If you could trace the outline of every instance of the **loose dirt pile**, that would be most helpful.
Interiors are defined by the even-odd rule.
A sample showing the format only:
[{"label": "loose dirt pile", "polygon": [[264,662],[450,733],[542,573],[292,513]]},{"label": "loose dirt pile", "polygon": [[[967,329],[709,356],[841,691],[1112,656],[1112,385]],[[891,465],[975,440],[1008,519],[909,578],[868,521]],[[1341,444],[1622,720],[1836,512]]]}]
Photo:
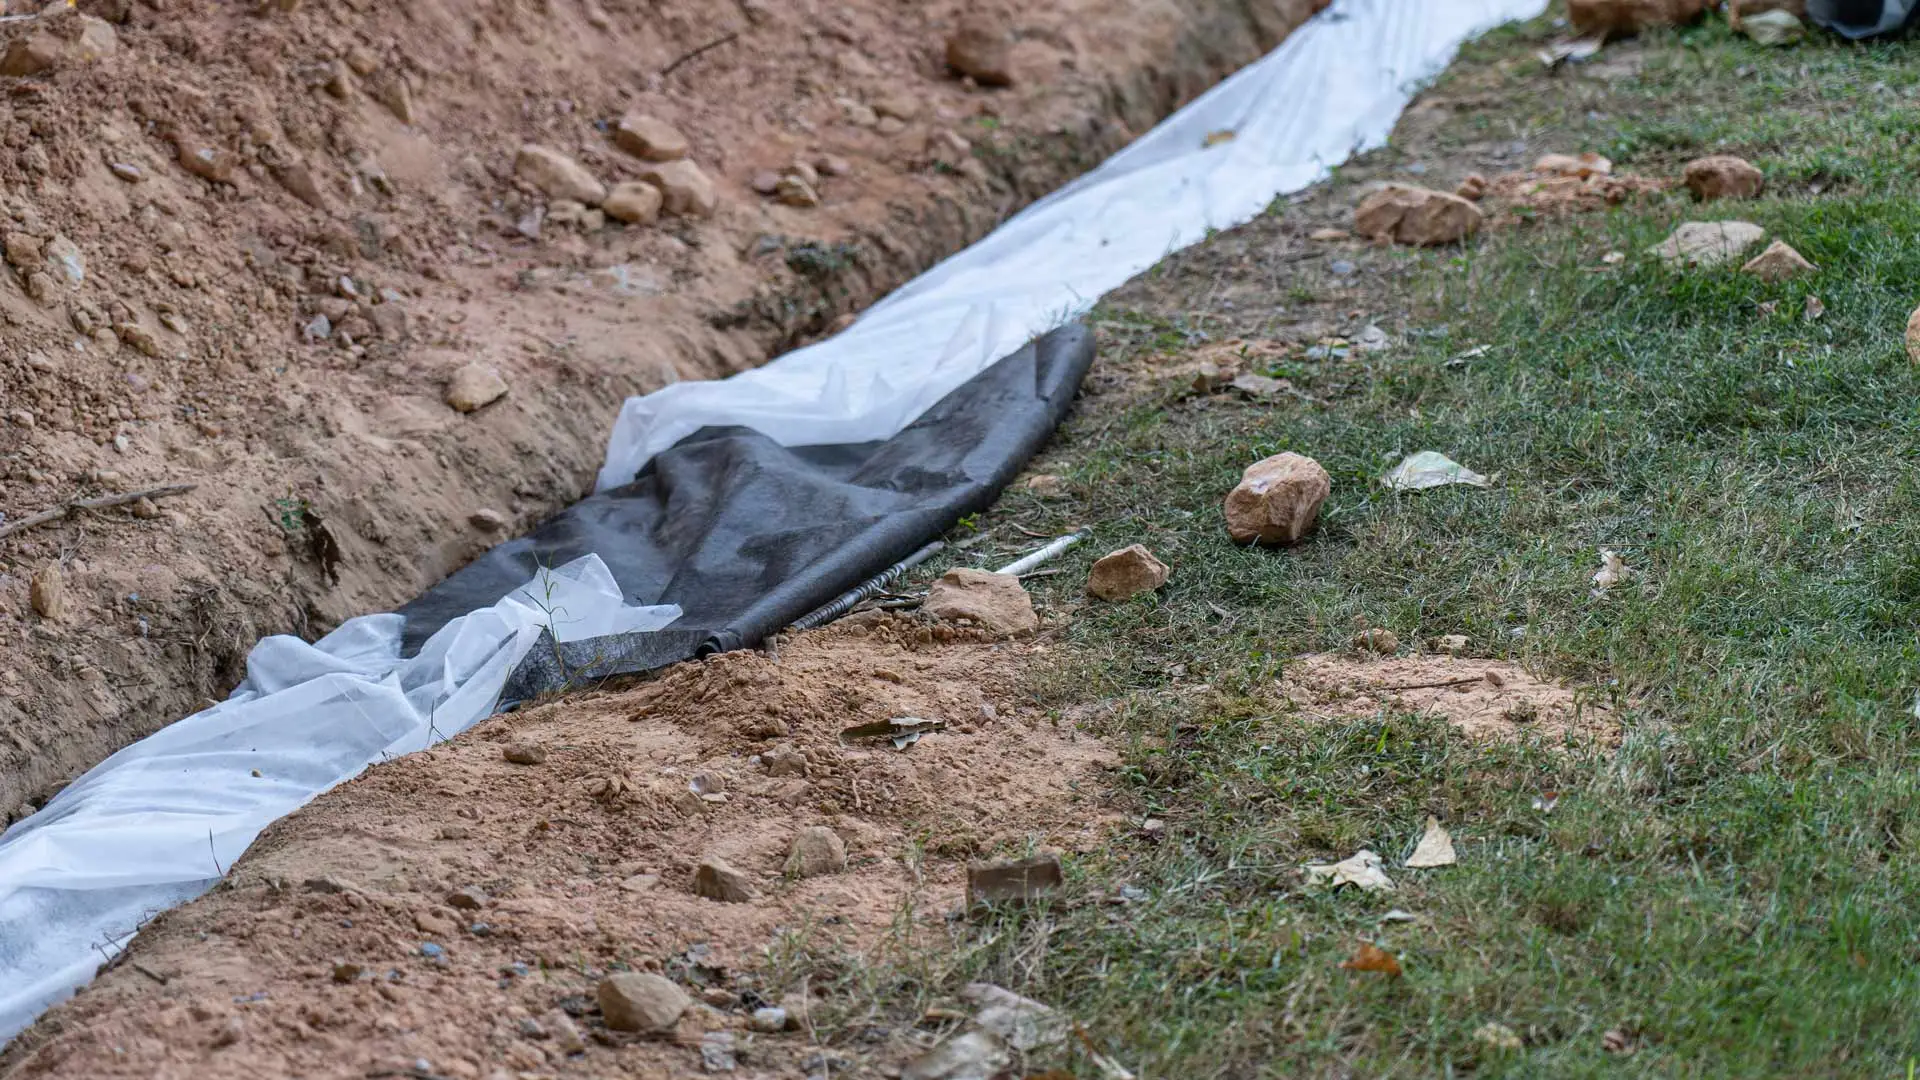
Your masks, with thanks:
[{"label": "loose dirt pile", "polygon": [[[319,633],[348,616],[391,607],[587,491],[618,402],[676,379],[726,375],[829,329],[888,289],[1105,156],[1147,125],[1278,42],[1322,0],[1084,0],[1028,7],[795,0],[527,0],[206,4],[182,0],[83,0],[77,8],[0,25],[0,92],[6,95],[0,229],[0,508],[13,520],[70,501],[187,482],[190,494],[79,515],[0,539],[0,822],[23,814],[81,767],[232,688],[249,646],[267,632]],[[963,13],[986,28],[973,38],[982,86],[949,70],[947,42]],[[62,602],[32,605],[30,581],[56,576]]]},{"label": "loose dirt pile", "polygon": [[[944,921],[962,905],[966,856],[1097,846],[1114,816],[1098,804],[1099,772],[1114,760],[1103,745],[1023,704],[1015,679],[1032,646],[989,642],[872,612],[792,641],[776,660],[744,652],[678,668],[654,684],[498,717],[436,749],[376,767],[269,830],[213,894],[158,918],[81,999],[55,1009],[0,1058],[4,1075],[187,1077],[342,1076],[666,1075],[699,1071],[704,1047],[725,1041],[748,1073],[795,1075],[917,1055],[927,1032],[879,1030],[857,1047],[817,1047],[800,1021],[808,1000],[774,981],[782,961],[946,940]],[[596,982],[616,970],[659,971],[699,997],[671,1037],[651,1041],[608,1031],[593,1002]],[[884,741],[842,742],[842,730],[904,715],[946,723],[903,751]],[[696,865],[716,857],[751,898],[731,903],[695,895]],[[821,826],[844,844],[844,867],[814,829],[807,877],[788,864],[797,836]],[[753,1009],[785,1000],[797,1032],[753,1032]]]},{"label": "loose dirt pile", "polygon": [[1313,717],[1367,716],[1382,710],[1436,715],[1474,738],[1576,738],[1608,744],[1618,740],[1618,726],[1611,709],[1588,694],[1533,676],[1516,663],[1429,655],[1384,658],[1339,654],[1319,654],[1302,657],[1283,674],[1281,688],[1292,708]]}]

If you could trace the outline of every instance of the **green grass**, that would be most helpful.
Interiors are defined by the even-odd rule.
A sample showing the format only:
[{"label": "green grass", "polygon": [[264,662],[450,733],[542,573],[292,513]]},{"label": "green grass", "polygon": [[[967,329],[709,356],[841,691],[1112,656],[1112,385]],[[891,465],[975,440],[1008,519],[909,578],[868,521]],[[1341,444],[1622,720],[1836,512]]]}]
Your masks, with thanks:
[{"label": "green grass", "polygon": [[[1093,555],[1142,541],[1176,568],[1163,592],[1123,604],[1077,606],[1035,695],[1126,748],[1117,795],[1130,812],[1167,820],[1166,840],[1138,836],[1071,864],[1073,898],[1141,890],[1134,903],[1080,902],[970,927],[949,955],[868,985],[875,994],[933,993],[965,977],[990,978],[1084,1017],[1095,1040],[1143,1076],[1911,1076],[1920,1050],[1920,471],[1920,371],[1905,357],[1900,332],[1920,293],[1920,54],[1906,44],[1760,50],[1717,22],[1647,40],[1641,74],[1595,84],[1544,75],[1528,58],[1545,24],[1504,31],[1473,47],[1437,92],[1501,87],[1510,105],[1462,113],[1435,137],[1443,149],[1514,131],[1580,133],[1627,165],[1670,174],[1690,155],[1729,148],[1761,163],[1774,189],[1759,202],[1692,209],[1681,196],[1491,234],[1465,251],[1389,252],[1367,298],[1399,344],[1380,356],[1288,364],[1286,374],[1325,404],[1196,399],[1137,387],[1092,394],[1035,467],[1067,476],[1077,497],[1057,503],[1011,493],[978,524],[1054,531],[1092,521],[1097,538],[1034,592],[1067,608]],[[1280,710],[1270,687],[1291,656],[1341,646],[1356,614],[1411,641],[1467,633],[1477,655],[1515,659],[1612,700],[1625,727],[1619,747],[1469,743],[1432,718],[1391,714],[1311,724]],[[1239,549],[1224,536],[1218,505],[1245,463],[1287,449],[1317,457],[1335,479],[1319,530],[1296,550]],[[1755,220],[1820,266],[1814,277],[1770,285],[1727,269],[1671,272],[1639,253],[1694,215]],[[1204,250],[1177,258],[1095,314],[1109,365],[1189,345],[1197,324],[1172,297],[1221,272]],[[1434,872],[1391,870],[1401,889],[1390,897],[1306,888],[1299,865],[1371,847],[1397,866],[1432,811],[1453,828],[1461,864]],[[1403,454],[1434,448],[1498,479],[1494,487],[1392,495],[1377,480]],[[1358,938],[1379,942],[1402,959],[1400,980],[1340,970]],[[1635,575],[1601,600],[1588,591],[1600,546],[1621,551]],[[1499,1049],[1474,1033],[1494,1022],[1521,1036],[1521,1049]],[[1312,295],[1281,275],[1269,305]],[[1381,923],[1391,907],[1417,913],[1419,923]],[[1825,301],[1823,319],[1801,316],[1808,294]],[[1607,1049],[1608,1031],[1626,1034],[1632,1054]],[[1542,791],[1563,793],[1550,814],[1533,806]]]}]

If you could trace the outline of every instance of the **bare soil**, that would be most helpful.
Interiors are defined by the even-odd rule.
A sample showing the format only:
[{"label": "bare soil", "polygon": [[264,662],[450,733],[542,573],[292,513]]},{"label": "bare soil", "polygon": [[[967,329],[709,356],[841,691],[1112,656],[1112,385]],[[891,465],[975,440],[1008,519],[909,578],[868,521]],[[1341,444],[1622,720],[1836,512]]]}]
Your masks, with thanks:
[{"label": "bare soil", "polygon": [[[1080,0],[1044,5],[743,0],[727,4],[626,0],[196,3],[185,0],[82,0],[77,10],[0,25],[0,40],[110,26],[115,49],[0,83],[6,102],[0,195],[11,265],[0,274],[0,506],[12,521],[71,500],[191,482],[194,491],[149,505],[88,512],[0,539],[0,822],[20,816],[104,754],[226,693],[240,678],[246,650],[268,632],[318,635],[351,615],[389,609],[588,491],[619,401],[677,379],[725,376],[825,332],[884,292],[1110,153],[1147,125],[1275,44],[1321,0]],[[613,145],[610,126],[636,108],[677,126],[718,191],[716,213],[635,226],[573,224],[513,174],[517,149],[534,142],[572,156],[604,183],[636,178],[644,165]],[[985,19],[1012,39],[1013,87],[983,90],[945,69],[942,44],[963,11]],[[789,207],[754,192],[754,176],[798,160],[821,169],[819,207]],[[476,361],[503,374],[507,396],[468,415],[444,402],[449,375]],[[52,567],[64,577],[65,607],[49,618],[29,605],[30,579]],[[77,251],[78,279],[45,257]]]},{"label": "bare soil", "polygon": [[1534,676],[1520,665],[1504,661],[1433,655],[1379,657],[1356,654],[1317,654],[1300,658],[1282,677],[1280,688],[1292,711],[1305,719],[1365,716],[1384,710],[1436,715],[1472,738],[1493,739],[1538,738],[1554,741],[1572,739],[1589,744],[1617,744],[1619,729],[1611,708],[1588,692]]},{"label": "bare soil", "polygon": [[[747,1075],[819,1073],[803,987],[782,982],[782,959],[848,957],[948,943],[948,921],[961,918],[967,859],[984,854],[1092,850],[1121,822],[1100,795],[1115,756],[1100,742],[1024,703],[1018,676],[1035,644],[1001,642],[876,612],[792,640],[777,658],[741,652],[682,667],[635,690],[574,699],[495,718],[440,747],[375,767],[267,831],[214,893],[158,918],[82,996],[48,1014],[0,1056],[0,1076],[176,1077],[363,1076],[657,1075],[697,1073],[708,1033],[729,1032]],[[657,970],[700,995],[671,1038],[645,1040],[608,1031],[592,1003],[598,979],[617,970]],[[861,1073],[920,1054],[939,1028],[879,1028],[855,1047],[832,1047],[833,1071]],[[802,879],[782,871],[796,831],[828,826],[846,843],[845,870]],[[750,878],[755,898],[737,904],[699,897],[690,887],[696,862],[714,854]],[[910,747],[842,740],[842,730],[905,715],[948,724]],[[753,1007],[785,1000],[800,1030],[764,1035],[747,1030]],[[588,1041],[582,1051],[555,1037],[554,1010],[569,1013]],[[507,745],[544,749],[542,764],[514,765],[502,756]],[[449,906],[449,894],[476,887],[486,897],[478,908]]]}]

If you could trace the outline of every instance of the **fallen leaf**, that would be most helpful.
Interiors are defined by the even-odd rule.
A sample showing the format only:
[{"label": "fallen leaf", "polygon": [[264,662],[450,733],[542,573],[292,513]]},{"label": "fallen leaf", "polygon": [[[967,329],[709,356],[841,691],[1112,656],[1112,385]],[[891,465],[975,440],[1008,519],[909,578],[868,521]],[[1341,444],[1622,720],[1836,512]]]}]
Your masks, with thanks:
[{"label": "fallen leaf", "polygon": [[1473,471],[1435,451],[1423,451],[1407,457],[1383,478],[1383,484],[1391,490],[1421,490],[1455,484],[1485,488],[1492,484],[1488,477]]},{"label": "fallen leaf", "polygon": [[1816,295],[1810,294],[1805,298],[1803,316],[1806,321],[1816,321],[1824,315],[1826,310],[1824,303]]},{"label": "fallen leaf", "polygon": [[1602,566],[1592,577],[1592,595],[1597,598],[1602,596],[1612,587],[1625,579],[1629,572],[1623,561],[1617,553],[1610,549],[1603,548],[1598,551]]},{"label": "fallen leaf", "polygon": [[1694,266],[1709,267],[1731,260],[1765,235],[1765,229],[1751,223],[1736,221],[1686,222],[1677,227],[1669,237],[1648,251],[1673,267]]},{"label": "fallen leaf", "polygon": [[1557,804],[1561,795],[1556,791],[1547,791],[1535,796],[1532,801],[1533,809],[1543,812],[1551,812]]},{"label": "fallen leaf", "polygon": [[1517,1050],[1522,1048],[1523,1042],[1518,1034],[1506,1025],[1491,1021],[1484,1024],[1473,1033],[1475,1039],[1495,1049],[1508,1050]]},{"label": "fallen leaf", "polygon": [[1287,380],[1274,378],[1249,372],[1238,375],[1228,384],[1234,389],[1255,398],[1271,397],[1285,392],[1290,389],[1292,384]]},{"label": "fallen leaf", "polygon": [[1391,977],[1399,977],[1402,973],[1401,965],[1392,954],[1371,943],[1363,941],[1358,943],[1354,955],[1338,966],[1344,969],[1356,971],[1381,973]]},{"label": "fallen leaf", "polygon": [[1358,334],[1355,340],[1356,347],[1363,351],[1370,352],[1384,351],[1392,344],[1386,332],[1376,325],[1369,324]]},{"label": "fallen leaf", "polygon": [[1608,1053],[1623,1055],[1630,1055],[1636,1051],[1635,1041],[1633,1035],[1623,1028],[1615,1028],[1607,1031],[1603,1037],[1603,1050]]},{"label": "fallen leaf", "polygon": [[1406,867],[1415,869],[1434,868],[1454,865],[1457,860],[1450,835],[1433,814],[1426,818],[1425,832],[1412,855],[1404,862]]},{"label": "fallen leaf", "polygon": [[1544,65],[1551,69],[1566,63],[1586,60],[1597,54],[1602,48],[1603,38],[1599,35],[1584,37],[1564,39],[1537,51],[1536,55]]},{"label": "fallen leaf", "polygon": [[1382,915],[1380,921],[1384,923],[1411,923],[1418,921],[1418,916],[1410,912],[1395,908]]},{"label": "fallen leaf", "polygon": [[1382,858],[1370,850],[1363,849],[1349,858],[1335,864],[1312,864],[1304,867],[1309,882],[1324,883],[1335,889],[1348,884],[1354,885],[1365,891],[1391,891],[1396,887],[1384,871]]}]

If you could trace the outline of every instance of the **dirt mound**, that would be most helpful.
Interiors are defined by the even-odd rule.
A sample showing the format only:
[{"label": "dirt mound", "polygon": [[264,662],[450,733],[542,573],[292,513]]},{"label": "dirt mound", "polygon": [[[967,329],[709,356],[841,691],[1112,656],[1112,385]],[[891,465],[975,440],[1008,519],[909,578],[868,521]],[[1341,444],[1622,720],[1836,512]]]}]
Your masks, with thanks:
[{"label": "dirt mound", "polygon": [[1292,707],[1311,716],[1334,717],[1364,716],[1383,710],[1434,714],[1474,738],[1536,737],[1555,740],[1571,737],[1610,743],[1618,739],[1618,726],[1610,709],[1587,693],[1536,677],[1511,662],[1440,656],[1374,658],[1348,654],[1317,654],[1302,657],[1282,676],[1281,687]]},{"label": "dirt mound", "polygon": [[[74,516],[0,539],[0,821],[23,814],[81,767],[232,688],[251,644],[270,631],[317,635],[351,615],[390,608],[587,491],[620,400],[677,379],[726,375],[830,329],[888,289],[1104,157],[1139,130],[1284,38],[1321,0],[1086,0],[1026,7],[793,0],[486,0],[375,4],[352,0],[193,5],[176,0],[83,0],[77,8],[0,25],[7,113],[0,163],[0,322],[0,508],[13,520],[69,501],[186,482],[186,495]],[[986,91],[947,69],[944,42],[964,12],[1002,36],[1012,87]],[[51,618],[29,607],[29,580],[57,563],[66,581],[66,610]],[[630,185],[651,179],[669,188],[659,211]],[[614,217],[587,204],[606,188]],[[642,160],[682,151],[692,163]]]},{"label": "dirt mound", "polygon": [[[876,613],[853,625],[800,636],[775,659],[743,652],[683,666],[636,690],[553,704],[491,720],[440,748],[376,767],[269,830],[214,893],[154,921],[114,969],[20,1037],[0,1063],[6,1075],[201,1077],[423,1075],[482,1077],[555,1069],[609,1076],[694,1071],[709,1032],[732,1032],[739,1059],[753,1070],[798,1074],[812,1048],[806,1035],[751,1034],[750,1012],[796,989],[768,981],[778,960],[805,951],[821,957],[937,934],[964,897],[964,855],[1041,846],[1083,850],[1099,842],[1110,816],[1088,792],[1113,755],[1101,744],[1025,705],[1015,679],[1031,645],[936,641],[921,623]],[[599,978],[624,969],[662,972],[703,1002],[687,1012],[674,1039],[644,1042],[608,1031],[592,1003]],[[824,825],[845,843],[846,869],[798,879],[784,872],[797,833]],[[903,751],[884,741],[842,741],[843,729],[907,715],[946,723]],[[695,865],[714,856],[740,874],[754,898],[735,904],[694,895]],[[587,1034],[578,1053],[552,1032],[556,1008]],[[904,1056],[916,1045],[905,1037],[871,1052]]]}]

